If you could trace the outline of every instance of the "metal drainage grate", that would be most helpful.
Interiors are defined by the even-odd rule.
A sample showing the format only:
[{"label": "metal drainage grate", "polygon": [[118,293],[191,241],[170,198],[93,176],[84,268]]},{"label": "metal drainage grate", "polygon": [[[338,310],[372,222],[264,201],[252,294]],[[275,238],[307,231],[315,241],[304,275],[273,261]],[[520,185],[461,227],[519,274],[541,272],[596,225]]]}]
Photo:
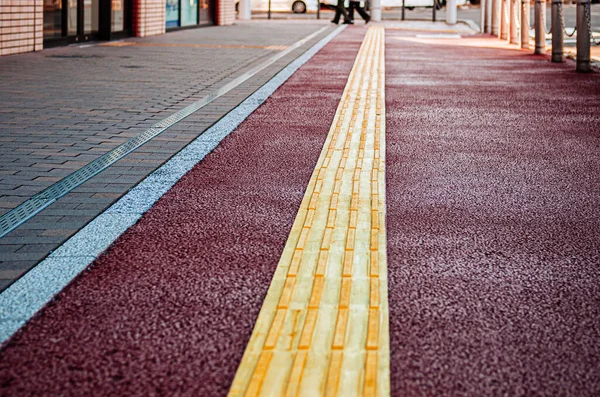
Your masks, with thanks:
[{"label": "metal drainage grate", "polygon": [[167,129],[233,89],[264,69],[327,29],[324,27],[301,40],[230,82],[216,91],[155,124],[149,129],[139,134],[44,190],[9,212],[0,217],[0,238],[4,236],[63,196],[113,164]]}]

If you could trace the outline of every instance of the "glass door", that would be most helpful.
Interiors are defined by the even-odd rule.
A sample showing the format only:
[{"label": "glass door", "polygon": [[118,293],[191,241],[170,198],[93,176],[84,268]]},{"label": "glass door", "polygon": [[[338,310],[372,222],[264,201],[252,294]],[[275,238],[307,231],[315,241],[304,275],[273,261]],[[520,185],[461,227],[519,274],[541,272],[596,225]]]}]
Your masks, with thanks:
[{"label": "glass door", "polygon": [[69,5],[68,10],[68,31],[69,41],[74,42],[79,42],[91,40],[97,38],[99,27],[100,0],[68,0]]},{"label": "glass door", "polygon": [[166,8],[165,20],[166,24],[166,28],[172,28],[180,26],[180,13],[179,0],[166,0],[165,4]]},{"label": "glass door", "polygon": [[57,39],[64,36],[63,27],[63,0],[44,0],[43,7],[43,17],[44,25],[43,23],[44,39],[46,40]]},{"label": "glass door", "polygon": [[181,0],[181,26],[185,26],[196,25],[198,24],[198,0]]},{"label": "glass door", "polygon": [[[90,40],[108,40],[127,37],[131,34],[132,18],[132,0],[43,0],[44,42],[45,47],[77,42],[82,42]],[[191,4],[199,0],[191,0]]]},{"label": "glass door", "polygon": [[213,24],[212,15],[211,5],[212,1],[208,0],[199,0],[199,24],[204,25],[209,24]]}]

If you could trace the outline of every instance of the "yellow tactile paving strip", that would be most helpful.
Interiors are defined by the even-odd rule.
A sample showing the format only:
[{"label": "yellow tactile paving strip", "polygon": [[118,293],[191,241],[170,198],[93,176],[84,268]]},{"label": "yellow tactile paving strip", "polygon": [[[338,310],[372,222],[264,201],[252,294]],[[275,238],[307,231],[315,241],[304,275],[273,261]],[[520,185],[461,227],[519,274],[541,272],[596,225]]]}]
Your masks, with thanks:
[{"label": "yellow tactile paving strip", "polygon": [[248,345],[228,396],[389,396],[389,353],[385,213],[385,147],[384,28],[371,26],[365,37],[351,73],[322,152],[311,179]]}]

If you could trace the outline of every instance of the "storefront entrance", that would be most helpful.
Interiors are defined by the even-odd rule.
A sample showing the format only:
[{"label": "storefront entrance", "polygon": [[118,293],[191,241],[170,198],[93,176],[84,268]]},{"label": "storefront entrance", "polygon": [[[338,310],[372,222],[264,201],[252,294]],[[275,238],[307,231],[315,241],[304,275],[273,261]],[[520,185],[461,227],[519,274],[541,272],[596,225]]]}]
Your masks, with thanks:
[{"label": "storefront entrance", "polygon": [[109,40],[129,36],[131,32],[131,0],[44,0],[44,47],[60,44],[82,42],[93,40]]},{"label": "storefront entrance", "polygon": [[203,25],[213,25],[212,8],[212,0],[166,0],[166,28],[169,29]]}]

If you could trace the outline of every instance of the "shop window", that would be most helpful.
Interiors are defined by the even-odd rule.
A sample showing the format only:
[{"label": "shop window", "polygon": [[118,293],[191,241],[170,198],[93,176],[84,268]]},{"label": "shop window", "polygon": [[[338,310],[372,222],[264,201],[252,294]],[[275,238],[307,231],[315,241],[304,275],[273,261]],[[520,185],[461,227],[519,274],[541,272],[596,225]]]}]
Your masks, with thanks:
[{"label": "shop window", "polygon": [[44,31],[44,38],[49,39],[58,38],[62,36],[62,0],[44,0],[44,4],[43,13],[44,23],[43,27]]},{"label": "shop window", "polygon": [[181,0],[181,26],[198,25],[198,0]]},{"label": "shop window", "polygon": [[180,26],[179,15],[179,0],[166,0],[166,28],[176,27]]},{"label": "shop window", "polygon": [[111,27],[111,32],[120,32],[124,30],[125,23],[124,20],[125,17],[124,12],[124,0],[112,0],[112,4]]}]

